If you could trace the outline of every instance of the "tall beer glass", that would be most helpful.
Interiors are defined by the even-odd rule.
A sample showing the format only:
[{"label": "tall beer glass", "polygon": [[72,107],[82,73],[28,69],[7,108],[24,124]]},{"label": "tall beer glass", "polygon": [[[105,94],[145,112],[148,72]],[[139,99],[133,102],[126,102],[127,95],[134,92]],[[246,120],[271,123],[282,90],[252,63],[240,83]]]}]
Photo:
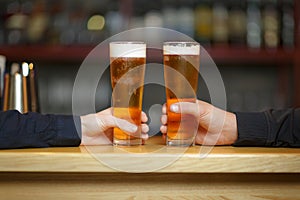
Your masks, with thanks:
[{"label": "tall beer glass", "polygon": [[146,58],[146,44],[142,42],[111,42],[110,45],[110,62],[111,82],[113,90],[112,98],[113,110],[113,116],[124,119],[132,123],[137,125],[139,127],[137,131],[134,135],[124,132],[118,128],[114,128],[113,141],[114,145],[125,145],[125,146],[142,144],[141,136],[141,115],[142,107],[143,89],[145,68]]},{"label": "tall beer glass", "polygon": [[191,115],[178,114],[170,111],[170,105],[177,102],[196,102],[196,93],[198,82],[198,74],[200,62],[200,47],[199,43],[193,42],[165,42],[163,46],[164,62],[164,74],[166,90],[167,104],[167,114],[168,118],[167,125],[167,145],[172,146],[189,146],[194,145],[194,139],[198,129],[197,119]]}]

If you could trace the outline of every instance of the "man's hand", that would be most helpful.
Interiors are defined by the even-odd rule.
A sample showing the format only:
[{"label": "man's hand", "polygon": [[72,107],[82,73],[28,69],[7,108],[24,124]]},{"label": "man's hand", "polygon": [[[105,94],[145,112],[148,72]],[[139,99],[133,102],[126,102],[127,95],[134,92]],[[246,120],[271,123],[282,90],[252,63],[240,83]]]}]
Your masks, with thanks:
[{"label": "man's hand", "polygon": [[141,136],[136,135],[136,132],[139,128],[134,124],[122,119],[114,117],[112,114],[112,107],[102,111],[94,114],[84,115],[86,116],[81,116],[82,138],[81,145],[97,145],[112,144],[113,132],[113,127],[117,127],[131,135],[140,137],[144,140],[148,139],[148,134],[149,128],[146,123],[148,119],[145,113],[142,111],[141,118],[142,123],[141,126],[141,132],[142,132]]},{"label": "man's hand", "polygon": [[[171,105],[170,110],[175,113],[190,114],[196,117],[199,123],[198,130],[196,137],[195,143],[205,145],[232,145],[237,139],[238,135],[236,118],[235,114],[217,108],[212,105],[202,101],[198,100],[196,103],[184,102],[175,103]],[[166,137],[167,131],[167,123],[168,119],[166,105],[164,105],[162,109],[162,115],[161,119],[162,125],[160,129],[164,137]]]}]

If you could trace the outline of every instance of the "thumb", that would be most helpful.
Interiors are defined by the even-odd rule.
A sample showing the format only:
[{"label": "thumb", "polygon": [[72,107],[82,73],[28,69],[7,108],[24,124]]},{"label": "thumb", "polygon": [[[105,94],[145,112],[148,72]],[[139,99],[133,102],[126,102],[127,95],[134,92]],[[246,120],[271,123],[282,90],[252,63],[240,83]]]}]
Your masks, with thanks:
[{"label": "thumb", "polygon": [[185,102],[179,102],[177,103],[171,104],[170,108],[170,112],[171,111],[175,113],[188,114],[195,115],[193,116],[198,117],[200,115],[199,110],[198,104],[197,103]]},{"label": "thumb", "polygon": [[138,128],[135,124],[131,123],[126,120],[115,117],[114,118],[113,116],[114,120],[116,126],[114,127],[117,127],[126,132],[133,133],[135,133],[138,129]]}]

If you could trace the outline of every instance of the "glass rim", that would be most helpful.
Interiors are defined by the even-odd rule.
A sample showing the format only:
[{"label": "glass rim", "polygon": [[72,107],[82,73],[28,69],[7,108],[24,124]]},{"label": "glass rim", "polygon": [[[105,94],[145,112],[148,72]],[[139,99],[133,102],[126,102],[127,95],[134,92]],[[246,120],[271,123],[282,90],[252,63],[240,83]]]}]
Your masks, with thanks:
[{"label": "glass rim", "polygon": [[141,41],[112,41],[114,42],[110,42],[110,44],[147,44],[145,42]]},{"label": "glass rim", "polygon": [[190,45],[196,45],[194,46],[199,45],[200,47],[200,43],[199,43],[195,41],[166,41],[162,43],[164,44],[162,45],[168,45],[183,44],[181,45],[185,44]]}]

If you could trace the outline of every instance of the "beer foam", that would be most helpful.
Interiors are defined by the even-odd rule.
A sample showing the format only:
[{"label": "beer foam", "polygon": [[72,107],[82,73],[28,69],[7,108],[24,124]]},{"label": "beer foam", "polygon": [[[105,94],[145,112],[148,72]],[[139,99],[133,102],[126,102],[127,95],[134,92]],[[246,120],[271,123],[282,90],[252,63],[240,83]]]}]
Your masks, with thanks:
[{"label": "beer foam", "polygon": [[130,57],[141,58],[139,57],[145,58],[146,56],[146,44],[144,43],[136,43],[132,42],[132,43],[113,42],[111,43],[110,44],[110,57],[118,58],[119,57]]},{"label": "beer foam", "polygon": [[168,44],[164,44],[163,49],[165,55],[199,55],[200,53],[200,45],[197,45],[193,43],[191,45],[189,44],[187,45],[183,43],[179,43],[176,47],[175,44],[176,43],[166,43]]}]

